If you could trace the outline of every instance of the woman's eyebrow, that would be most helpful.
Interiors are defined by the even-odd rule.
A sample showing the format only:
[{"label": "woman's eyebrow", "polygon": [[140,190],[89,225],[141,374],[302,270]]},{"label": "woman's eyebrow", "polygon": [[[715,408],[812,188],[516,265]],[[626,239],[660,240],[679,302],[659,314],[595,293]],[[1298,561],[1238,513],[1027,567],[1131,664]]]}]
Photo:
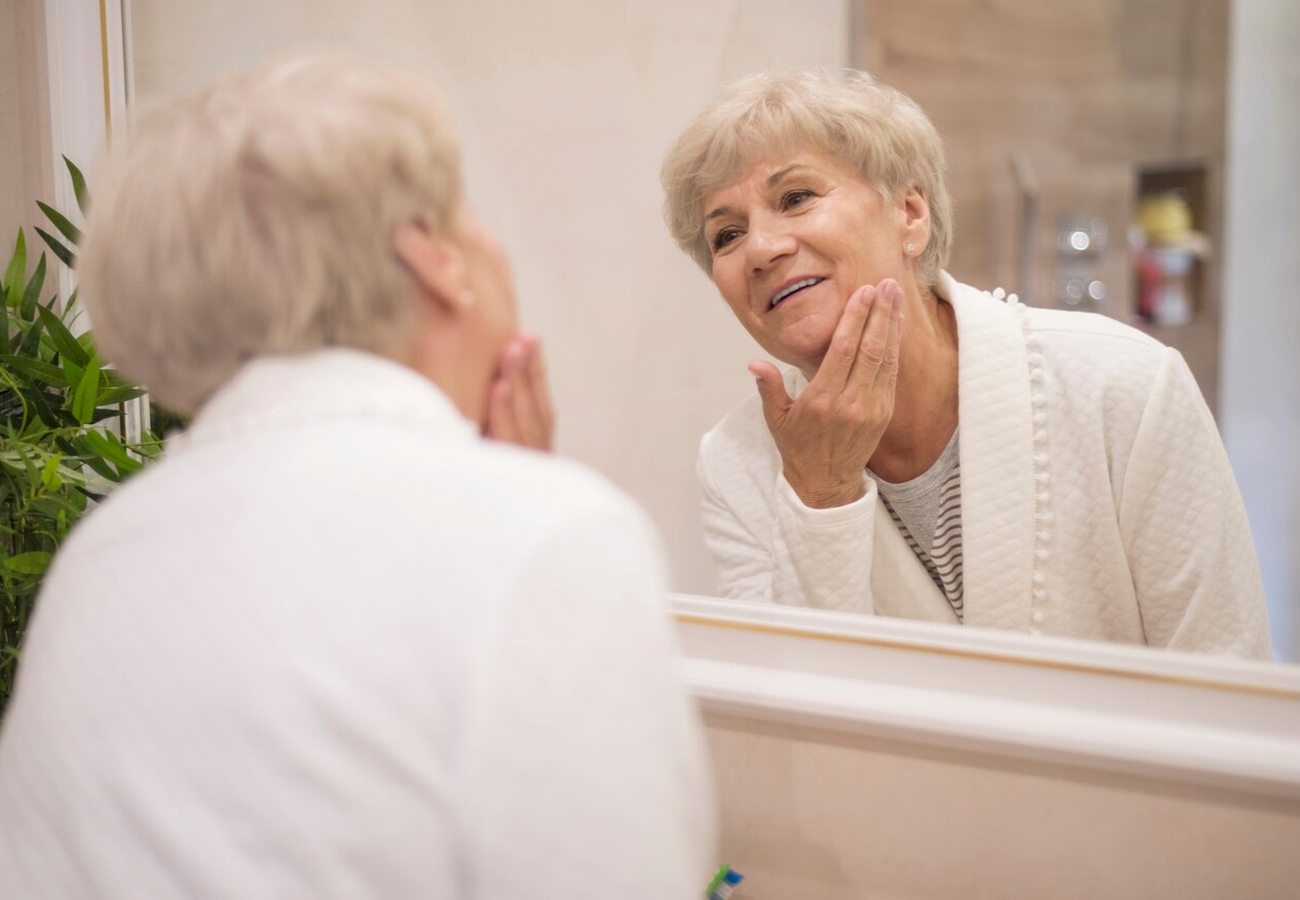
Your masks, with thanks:
[{"label": "woman's eyebrow", "polygon": [[785,177],[795,171],[800,169],[809,168],[806,164],[797,162],[783,167],[770,175],[766,180],[766,186],[770,188],[776,184]]},{"label": "woman's eyebrow", "polygon": [[[795,162],[785,166],[768,176],[764,183],[766,187],[771,188],[787,176],[802,169],[816,170],[804,163]],[[734,210],[726,205],[714,209],[706,215],[704,221],[707,222],[733,214]]]}]

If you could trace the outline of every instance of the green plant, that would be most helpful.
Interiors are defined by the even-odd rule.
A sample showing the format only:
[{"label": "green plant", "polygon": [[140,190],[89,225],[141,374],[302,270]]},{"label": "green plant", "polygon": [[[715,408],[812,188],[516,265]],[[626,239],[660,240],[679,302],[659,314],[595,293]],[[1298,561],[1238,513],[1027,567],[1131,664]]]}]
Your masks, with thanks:
[{"label": "green plant", "polygon": [[[144,393],[106,368],[88,330],[74,336],[73,327],[78,314],[75,289],[62,305],[56,293],[43,300],[51,270],[44,250],[30,272],[25,235],[20,228],[14,250],[0,285],[0,501],[0,588],[4,595],[0,613],[0,718],[12,690],[22,640],[42,579],[55,551],[91,504],[157,454],[160,445],[151,433],[139,444],[126,444],[119,435],[126,402]],[[67,217],[42,202],[40,208],[59,236],[39,227],[35,229],[59,264],[72,269],[80,233]],[[81,171],[65,158],[80,208],[85,209],[86,191]]]}]

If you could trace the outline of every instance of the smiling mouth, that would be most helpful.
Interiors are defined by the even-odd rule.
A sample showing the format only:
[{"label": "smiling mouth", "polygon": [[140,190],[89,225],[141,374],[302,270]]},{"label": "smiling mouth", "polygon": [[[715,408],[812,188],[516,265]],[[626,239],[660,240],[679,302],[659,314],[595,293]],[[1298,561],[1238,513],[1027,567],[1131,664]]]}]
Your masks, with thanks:
[{"label": "smiling mouth", "polygon": [[773,296],[769,304],[769,311],[791,296],[802,290],[813,286],[820,283],[826,279],[818,277],[810,277],[799,281],[792,284],[783,289]]}]

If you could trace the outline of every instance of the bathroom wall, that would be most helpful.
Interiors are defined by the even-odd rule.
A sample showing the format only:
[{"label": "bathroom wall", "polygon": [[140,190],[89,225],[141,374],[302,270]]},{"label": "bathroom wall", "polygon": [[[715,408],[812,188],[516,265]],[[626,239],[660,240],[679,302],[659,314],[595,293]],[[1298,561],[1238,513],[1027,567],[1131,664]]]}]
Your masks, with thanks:
[{"label": "bathroom wall", "polygon": [[1235,0],[1233,5],[1232,54],[1228,157],[1221,427],[1248,510],[1260,558],[1278,657],[1300,661],[1300,394],[1300,304],[1295,296],[1300,282],[1300,100],[1300,6],[1292,0]]},{"label": "bathroom wall", "polygon": [[17,228],[25,226],[29,250],[41,243],[30,227],[42,220],[34,202],[51,196],[54,154],[51,148],[48,91],[44,37],[44,3],[40,0],[6,0],[0,3],[0,260],[7,264]]},{"label": "bathroom wall", "polygon": [[9,237],[14,227],[23,220],[23,183],[20,162],[22,158],[22,134],[16,114],[19,100],[16,21],[16,10],[11,3],[0,4],[0,240],[0,253],[7,253]]},{"label": "bathroom wall", "polygon": [[592,0],[523,3],[513,0],[450,4],[395,0],[367,5],[343,0],[132,0],[132,35],[137,99],[194,88],[217,74],[304,47],[343,49],[431,73],[447,93],[464,140],[469,199],[481,218],[499,231],[515,263],[523,323],[544,335],[559,415],[559,451],[600,469],[648,509],[664,538],[677,589],[712,594],[715,580],[700,534],[694,460],[700,436],[755,387],[744,366],[756,351],[704,275],[672,245],[660,218],[659,162],[673,137],[723,83],[752,71],[780,65],[846,65],[848,52],[846,0],[746,0],[608,3]]},{"label": "bathroom wall", "polygon": [[[1034,304],[1052,306],[1058,217],[1066,212],[1102,217],[1109,226],[1109,245],[1096,271],[1108,291],[1098,310],[1128,320],[1133,308],[1133,280],[1125,231],[1133,218],[1139,171],[1190,166],[1204,171],[1202,219],[1194,224],[1221,250],[1229,0],[1007,0],[975,4],[936,0],[859,0],[863,7],[857,61],[911,95],[929,113],[946,141],[958,228],[951,269],[960,280],[1030,293]],[[1198,310],[1190,326],[1151,329],[1159,339],[1182,350],[1213,410],[1219,397],[1220,252],[1203,266]],[[1031,285],[1020,284],[1020,204],[1011,165],[1012,153],[1022,154],[1032,169],[1040,198],[1031,249],[1035,272]]]},{"label": "bathroom wall", "polygon": [[1155,781],[947,750],[714,714],[706,718],[722,817],[720,858],[747,876],[745,897],[811,900],[938,900],[942,898],[1064,900],[1163,898],[1218,900],[1229,897],[1280,898],[1293,896],[1300,881],[1300,804],[1225,791],[1174,786]]}]

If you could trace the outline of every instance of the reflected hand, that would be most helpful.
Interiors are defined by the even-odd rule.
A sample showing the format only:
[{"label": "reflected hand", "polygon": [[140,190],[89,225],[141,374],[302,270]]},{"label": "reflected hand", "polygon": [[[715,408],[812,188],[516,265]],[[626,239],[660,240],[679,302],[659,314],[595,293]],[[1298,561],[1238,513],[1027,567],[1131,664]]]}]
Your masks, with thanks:
[{"label": "reflected hand", "polygon": [[521,335],[513,338],[503,348],[496,376],[489,388],[483,433],[486,437],[546,452],[552,449],[554,429],[554,415],[541,355],[540,343],[535,336]]},{"label": "reflected hand", "polygon": [[817,508],[840,507],[863,497],[863,473],[893,415],[902,322],[902,288],[888,278],[876,286],[861,286],[849,299],[819,370],[795,401],[787,393],[779,371],[770,363],[755,360],[748,368],[756,378],[766,421],[782,459],[784,476],[806,506]]}]

